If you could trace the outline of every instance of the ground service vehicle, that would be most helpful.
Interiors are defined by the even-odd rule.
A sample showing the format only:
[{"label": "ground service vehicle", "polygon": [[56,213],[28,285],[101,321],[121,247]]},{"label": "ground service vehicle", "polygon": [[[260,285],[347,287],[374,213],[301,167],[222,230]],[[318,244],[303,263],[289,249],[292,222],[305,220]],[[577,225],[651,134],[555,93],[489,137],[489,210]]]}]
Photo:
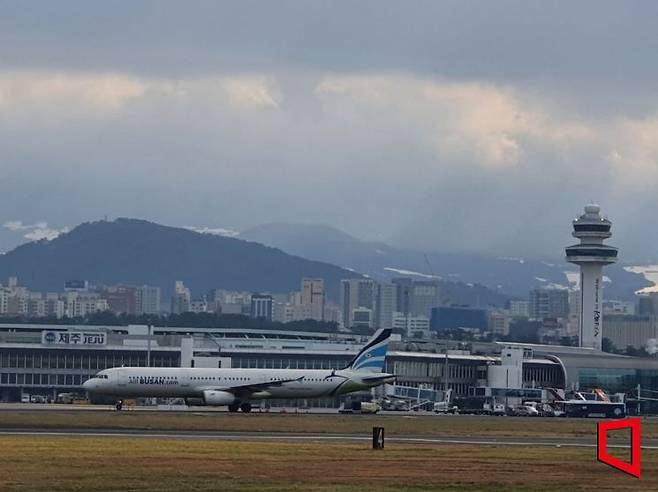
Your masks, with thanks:
[{"label": "ground service vehicle", "polygon": [[346,402],[340,410],[339,408],[339,413],[348,414],[360,413],[367,414],[376,414],[380,410],[380,406],[375,402],[368,402],[354,401],[350,403]]},{"label": "ground service vehicle", "polygon": [[514,416],[540,416],[539,412],[535,406],[531,405],[518,405],[514,410]]}]

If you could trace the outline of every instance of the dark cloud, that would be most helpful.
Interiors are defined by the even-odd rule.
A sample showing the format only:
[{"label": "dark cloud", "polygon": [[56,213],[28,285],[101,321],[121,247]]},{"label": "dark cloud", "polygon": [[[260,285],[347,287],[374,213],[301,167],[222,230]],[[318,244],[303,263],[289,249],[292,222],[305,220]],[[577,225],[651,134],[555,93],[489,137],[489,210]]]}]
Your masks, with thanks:
[{"label": "dark cloud", "polygon": [[655,79],[658,69],[651,61],[658,48],[654,25],[658,4],[647,2],[629,4],[611,1],[547,2],[522,0],[493,2],[433,1],[403,2],[378,0],[355,2],[246,1],[226,2],[207,1],[93,2],[83,0],[63,2],[3,2],[0,24],[0,47],[4,66],[71,68],[165,74],[203,74],[241,70],[276,70],[293,68],[346,71],[409,71],[448,76],[505,80],[529,78],[545,83],[586,80],[604,83],[644,84]]},{"label": "dark cloud", "polygon": [[[655,21],[658,5],[609,2],[352,2],[78,2],[0,2],[0,190],[4,198],[0,221],[48,222],[47,231],[105,216],[136,216],[173,224],[238,230],[263,222],[322,222],[336,225],[359,237],[396,241],[407,246],[521,256],[558,256],[569,239],[569,221],[590,198],[599,201],[615,221],[616,243],[635,259],[652,255],[646,244],[658,240],[658,229],[651,206],[658,179],[658,105]],[[18,229],[0,231],[0,250],[25,239]]]}]

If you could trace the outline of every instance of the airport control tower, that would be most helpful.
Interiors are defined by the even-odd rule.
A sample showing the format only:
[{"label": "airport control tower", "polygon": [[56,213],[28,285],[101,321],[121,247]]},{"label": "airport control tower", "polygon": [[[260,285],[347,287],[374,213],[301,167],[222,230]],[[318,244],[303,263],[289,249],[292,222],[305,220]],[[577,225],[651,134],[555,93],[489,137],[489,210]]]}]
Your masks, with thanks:
[{"label": "airport control tower", "polygon": [[580,244],[566,247],[566,261],[580,266],[580,329],[579,338],[581,347],[588,347],[601,350],[602,344],[602,291],[603,283],[602,266],[617,262],[618,251],[615,247],[603,244],[603,240],[611,237],[611,223],[607,218],[600,216],[600,207],[594,204],[590,204],[585,207],[585,213],[573,221],[573,236],[580,239]]}]

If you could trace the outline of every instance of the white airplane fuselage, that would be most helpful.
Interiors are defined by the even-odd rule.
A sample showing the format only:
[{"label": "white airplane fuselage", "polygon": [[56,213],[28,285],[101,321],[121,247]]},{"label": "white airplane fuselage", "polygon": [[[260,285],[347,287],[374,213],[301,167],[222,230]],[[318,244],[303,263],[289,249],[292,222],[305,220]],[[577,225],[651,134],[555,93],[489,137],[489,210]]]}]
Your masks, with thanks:
[{"label": "white airplane fuselage", "polygon": [[238,395],[244,392],[244,399],[280,399],[328,397],[370,388],[394,380],[394,375],[350,370],[242,369],[173,368],[122,367],[103,370],[83,384],[83,387],[91,393],[121,397],[174,397],[211,399],[211,392],[217,393],[226,391]]},{"label": "white airplane fuselage", "polygon": [[121,367],[102,370],[94,377],[86,381],[82,387],[90,393],[119,397],[165,397],[200,398],[207,405],[219,406],[228,405],[230,411],[236,411],[239,406],[247,413],[250,409],[249,400],[334,397],[343,394],[366,389],[396,380],[395,375],[384,373],[386,355],[391,329],[379,329],[345,369],[335,370],[262,369],[241,369]]}]

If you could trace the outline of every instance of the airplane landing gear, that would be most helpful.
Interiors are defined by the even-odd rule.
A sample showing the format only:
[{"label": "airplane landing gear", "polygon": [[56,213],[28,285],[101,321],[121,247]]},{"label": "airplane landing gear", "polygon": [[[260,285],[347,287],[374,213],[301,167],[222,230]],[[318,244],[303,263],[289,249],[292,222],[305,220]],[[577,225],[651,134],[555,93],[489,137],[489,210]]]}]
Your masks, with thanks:
[{"label": "airplane landing gear", "polygon": [[228,405],[228,408],[229,412],[233,412],[231,413],[237,412],[240,407],[240,404],[238,403],[235,403]]},{"label": "airplane landing gear", "polygon": [[123,400],[118,400],[115,405],[116,412],[117,411],[121,411],[123,406]]},{"label": "airplane landing gear", "polygon": [[242,403],[240,407],[243,413],[250,413],[252,408],[250,403],[246,402],[244,403]]}]

